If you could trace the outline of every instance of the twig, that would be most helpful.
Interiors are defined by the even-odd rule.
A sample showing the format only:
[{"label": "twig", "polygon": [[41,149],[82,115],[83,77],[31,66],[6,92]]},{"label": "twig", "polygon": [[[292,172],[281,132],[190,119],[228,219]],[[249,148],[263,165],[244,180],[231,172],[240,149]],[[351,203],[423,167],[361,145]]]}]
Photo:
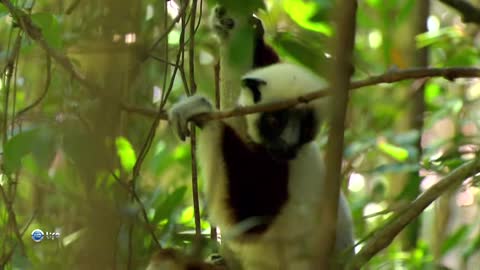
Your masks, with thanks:
[{"label": "twig", "polygon": [[341,171],[343,155],[346,112],[348,107],[350,83],[353,68],[352,59],[355,40],[356,26],[356,20],[357,0],[338,0],[336,7],[336,38],[332,44],[337,62],[331,75],[332,87],[336,91],[332,91],[332,96],[330,126],[327,145],[325,162],[326,166],[326,172],[324,190],[322,200],[322,214],[321,219],[324,224],[323,229],[320,233],[323,244],[318,254],[319,258],[318,261],[322,263],[320,269],[330,269],[335,262],[330,258],[333,258],[336,235],[337,213],[341,184]]},{"label": "twig", "polygon": [[[0,261],[0,270],[2,266],[11,259],[11,257],[14,253],[17,243],[15,243],[13,247],[11,249]],[[35,218],[37,213],[37,209],[36,211],[35,209],[32,215],[29,220],[28,220],[24,226],[23,230],[19,234],[23,237],[25,234],[27,230]]]},{"label": "twig", "polygon": [[121,180],[114,172],[110,172],[110,173],[115,180],[124,188],[131,194],[135,201],[139,206],[141,210],[142,216],[152,237],[154,241],[158,248],[162,248],[162,247],[159,240],[156,235],[154,230],[153,230],[149,220],[145,205],[143,203],[138,195],[135,190],[131,190],[130,186],[126,183]]},{"label": "twig", "polygon": [[5,204],[9,218],[10,225],[11,225],[20,247],[21,254],[25,254],[25,247],[22,238],[22,233],[21,233],[16,219],[16,215],[13,208],[12,204],[7,195],[4,188],[0,184],[0,193]]},{"label": "twig", "polygon": [[171,66],[175,67],[175,63],[168,62],[168,61],[157,56],[152,54],[151,54],[148,56],[153,58],[153,59],[163,63],[165,63]]},{"label": "twig", "polygon": [[186,4],[182,6],[179,12],[176,17],[172,20],[171,24],[169,25],[165,31],[153,44],[146,55],[148,57],[153,52],[160,42],[165,39],[175,26],[180,20],[182,18],[188,7],[188,1],[186,1]]},{"label": "twig", "polygon": [[67,8],[65,12],[66,15],[70,15],[78,6],[80,4],[81,0],[74,0]]},{"label": "twig", "polygon": [[458,11],[462,16],[462,20],[466,23],[473,23],[480,24],[480,8],[475,7],[474,5],[466,1],[462,0],[439,0],[439,1],[452,8]]},{"label": "twig", "polygon": [[[145,141],[141,149],[134,166],[132,175],[131,184],[133,191],[136,185],[136,181],[140,173],[140,169],[143,162],[150,148],[156,133],[159,123],[162,118],[163,114],[163,107],[165,106],[167,98],[173,87],[175,77],[179,69],[182,52],[184,46],[182,45],[184,40],[185,30],[186,29],[182,29],[179,40],[179,50],[176,57],[175,66],[172,73],[170,83],[168,87],[164,93],[164,99],[162,100],[160,105],[154,116],[154,120],[151,125],[149,132]],[[166,85],[166,77],[163,84]],[[123,108],[125,105],[119,105]]]},{"label": "twig", "polygon": [[14,45],[11,51],[11,53],[7,60],[6,65],[3,72],[5,77],[4,85],[5,84],[4,90],[5,94],[4,107],[4,116],[2,130],[3,131],[2,144],[5,145],[8,137],[8,126],[9,102],[11,82],[13,76],[21,45],[22,36],[23,36],[21,31],[17,33]]},{"label": "twig", "polygon": [[83,86],[90,90],[93,93],[97,95],[105,95],[104,91],[96,84],[86,79],[84,75],[77,71],[71,61],[63,54],[50,47],[43,37],[41,29],[34,25],[28,14],[27,14],[22,10],[17,8],[8,0],[0,0],[3,5],[6,6],[12,16],[17,22],[23,31],[33,40],[45,51],[76,80]]},{"label": "twig", "polygon": [[378,231],[371,240],[367,242],[365,246],[361,250],[353,259],[350,263],[348,269],[358,269],[366,263],[377,253],[389,245],[402,229],[421,214],[427,206],[428,206],[441,195],[446,191],[463,182],[468,177],[476,173],[480,170],[480,159],[477,152],[477,157],[474,159],[467,162],[454,170],[419,196],[403,211],[394,215],[392,218],[393,221]]},{"label": "twig", "polygon": [[[200,208],[199,203],[198,180],[197,161],[196,156],[196,152],[197,144],[195,128],[194,124],[192,122],[191,127],[191,138],[190,136],[191,149],[192,187],[192,191],[194,214],[195,227],[195,231],[196,241],[199,241],[201,236],[201,229]],[[189,42],[189,65],[190,87],[190,93],[195,94],[197,88],[195,78],[195,42],[196,20],[197,4],[197,0],[192,1],[189,35],[190,33]]]},{"label": "twig", "polygon": [[40,96],[31,104],[26,107],[22,109],[16,114],[16,118],[21,116],[28,111],[36,106],[41,103],[41,102],[45,97],[48,92],[51,81],[51,59],[49,55],[47,53],[46,60],[46,77],[44,89]]}]

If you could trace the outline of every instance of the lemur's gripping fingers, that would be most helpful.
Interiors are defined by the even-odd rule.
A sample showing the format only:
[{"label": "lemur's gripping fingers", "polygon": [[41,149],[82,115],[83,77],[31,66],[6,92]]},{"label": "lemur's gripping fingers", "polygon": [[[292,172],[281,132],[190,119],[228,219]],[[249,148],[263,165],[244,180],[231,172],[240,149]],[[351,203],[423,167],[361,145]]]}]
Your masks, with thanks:
[{"label": "lemur's gripping fingers", "polygon": [[[187,98],[173,105],[172,107],[168,112],[170,123],[174,130],[174,131],[183,142],[186,137],[190,135],[190,131],[188,127],[188,121],[198,115],[211,112],[213,110],[210,102],[203,96],[196,95]],[[200,122],[195,124],[201,124]]]},{"label": "lemur's gripping fingers", "polygon": [[213,15],[211,19],[211,24],[214,30],[220,38],[226,38],[228,37],[228,33],[235,27],[235,22],[233,18],[229,16],[225,7],[221,6],[216,6],[213,11]]}]

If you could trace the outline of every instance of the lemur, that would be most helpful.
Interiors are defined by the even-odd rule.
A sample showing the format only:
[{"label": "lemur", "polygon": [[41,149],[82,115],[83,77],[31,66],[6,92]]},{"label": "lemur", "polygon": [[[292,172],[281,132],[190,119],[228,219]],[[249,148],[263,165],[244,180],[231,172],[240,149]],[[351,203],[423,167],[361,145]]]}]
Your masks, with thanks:
[{"label": "lemur", "polygon": [[[183,141],[189,133],[187,122],[192,121],[201,128],[198,149],[198,159],[205,181],[205,194],[210,221],[221,229],[223,244],[230,252],[226,259],[230,269],[259,270],[313,270],[319,264],[316,252],[322,244],[318,233],[323,230],[320,216],[324,209],[321,202],[325,181],[325,170],[323,157],[314,140],[323,119],[328,114],[325,98],[274,112],[256,113],[227,120],[201,122],[194,120],[196,116],[214,111],[212,104],[204,96],[194,95],[174,104],[169,111],[170,124]],[[253,58],[251,70],[238,77],[238,96],[234,97],[240,106],[268,103],[311,93],[326,85],[325,80],[298,64],[281,63],[277,54],[264,40],[264,30],[260,20],[253,17],[250,21],[255,30]],[[345,197],[341,194],[339,202],[335,249],[337,253],[353,245],[352,219]],[[214,12],[213,27],[222,41],[227,42],[237,23],[224,8],[217,7]]]}]

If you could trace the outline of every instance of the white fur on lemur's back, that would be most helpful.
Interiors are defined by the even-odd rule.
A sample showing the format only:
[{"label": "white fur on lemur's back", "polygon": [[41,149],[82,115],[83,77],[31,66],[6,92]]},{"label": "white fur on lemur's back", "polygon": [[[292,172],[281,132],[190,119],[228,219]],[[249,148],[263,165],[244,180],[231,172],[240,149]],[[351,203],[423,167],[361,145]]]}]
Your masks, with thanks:
[{"label": "white fur on lemur's back", "polygon": [[[262,95],[261,101],[268,101],[270,102],[299,96],[319,90],[327,85],[325,80],[308,69],[300,65],[288,63],[280,63],[253,70],[245,74],[241,79],[259,79],[268,83],[260,86]],[[240,105],[251,105],[251,94],[246,91],[242,91],[240,97]]]}]

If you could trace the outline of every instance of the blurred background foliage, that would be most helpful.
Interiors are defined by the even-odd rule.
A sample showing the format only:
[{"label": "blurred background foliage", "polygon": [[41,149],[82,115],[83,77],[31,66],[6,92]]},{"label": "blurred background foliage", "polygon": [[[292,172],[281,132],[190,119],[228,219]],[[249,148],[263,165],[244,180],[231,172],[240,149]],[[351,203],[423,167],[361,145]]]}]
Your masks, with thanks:
[{"label": "blurred background foliage", "polygon": [[[159,244],[206,256],[217,249],[214,241],[209,240],[211,231],[200,195],[202,241],[195,241],[194,209],[192,205],[191,164],[190,144],[176,141],[165,120],[158,122],[139,113],[141,108],[167,107],[193,89],[188,63],[194,63],[197,90],[213,97],[214,67],[218,60],[218,46],[208,27],[208,19],[213,2],[197,1],[196,18],[185,1],[68,0],[10,0],[12,4],[29,17],[51,49],[67,56],[74,65],[67,69],[22,31],[6,5],[0,4],[0,120],[1,124],[0,219],[0,269],[142,269]],[[460,79],[453,82],[442,79],[429,79],[371,86],[353,92],[348,117],[344,166],[344,187],[352,208],[357,239],[362,239],[381,226],[391,214],[453,169],[474,156],[478,148],[480,84],[478,79]],[[419,17],[415,10],[421,1],[407,0],[359,0],[355,54],[355,79],[418,65],[415,60],[419,49],[428,49],[429,67],[474,66],[479,64],[479,25],[465,24],[455,11],[436,1],[431,1],[429,16]],[[453,269],[477,269],[480,262],[479,205],[478,177],[465,179],[462,186],[445,194],[423,213],[419,222],[412,224],[410,237],[401,236],[371,261],[364,269],[434,269],[440,265]],[[264,22],[268,40],[278,51],[284,60],[301,63],[322,74],[327,75],[332,62],[328,44],[335,30],[330,20],[334,3],[328,0],[236,1],[220,1],[229,8],[245,14],[259,7],[266,8],[257,14]],[[411,115],[414,97],[425,100],[423,128],[419,130],[408,123],[422,115]],[[29,234],[36,228],[61,234],[59,239],[34,243]],[[191,18],[196,19],[194,60],[187,51],[192,36],[187,30]],[[417,33],[414,23],[419,19],[427,23],[427,32]],[[75,76],[77,72],[96,86],[88,87]],[[319,136],[319,144],[324,146],[327,136]],[[425,84],[423,96],[414,95]]]}]

